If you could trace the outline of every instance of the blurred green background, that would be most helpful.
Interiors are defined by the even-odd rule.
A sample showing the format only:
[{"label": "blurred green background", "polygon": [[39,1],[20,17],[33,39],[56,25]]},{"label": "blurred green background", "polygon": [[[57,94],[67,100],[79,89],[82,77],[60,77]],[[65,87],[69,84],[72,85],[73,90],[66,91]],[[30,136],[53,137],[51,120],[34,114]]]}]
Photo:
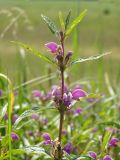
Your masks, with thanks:
[{"label": "blurred green background", "polygon": [[[72,80],[83,78],[82,79],[92,78],[100,82],[104,81],[104,76],[106,71],[114,83],[119,83],[120,71],[120,57],[119,53],[120,49],[120,17],[119,19],[120,11],[120,0],[0,0],[0,72],[7,74],[16,84],[17,76],[21,72],[26,74],[28,79],[48,73],[49,66],[42,62],[38,58],[33,55],[29,54],[25,54],[25,57],[19,55],[19,48],[15,45],[9,42],[15,40],[20,41],[24,43],[29,44],[45,54],[49,54],[44,46],[44,44],[50,41],[57,41],[56,37],[54,37],[42,20],[40,15],[43,14],[51,18],[57,25],[59,29],[59,25],[60,27],[58,15],[59,11],[63,12],[64,19],[70,10],[72,11],[71,21],[81,12],[85,9],[88,9],[87,15],[74,32],[70,36],[66,42],[66,52],[72,50],[74,54],[74,57],[86,57],[88,56],[106,52],[112,52],[111,54],[98,61],[86,62],[79,65],[75,65],[72,69],[72,72],[68,72]],[[51,72],[55,70],[52,67]],[[23,52],[21,49],[21,54]]]}]

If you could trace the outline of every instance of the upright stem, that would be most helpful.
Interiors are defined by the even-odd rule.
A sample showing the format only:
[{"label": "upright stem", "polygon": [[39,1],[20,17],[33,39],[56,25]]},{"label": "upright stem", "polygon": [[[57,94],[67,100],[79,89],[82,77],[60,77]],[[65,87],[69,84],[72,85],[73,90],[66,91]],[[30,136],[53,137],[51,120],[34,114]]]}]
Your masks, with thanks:
[{"label": "upright stem", "polygon": [[62,81],[61,84],[62,82],[61,87],[61,93],[62,99],[63,101],[64,89],[64,69],[62,69],[61,72],[61,79]]},{"label": "upright stem", "polygon": [[[64,62],[63,63],[62,61],[61,72],[61,76],[62,84],[61,91],[62,99],[63,101],[64,89]],[[62,51],[63,57],[63,61],[64,61],[64,39],[61,40]]]},{"label": "upright stem", "polygon": [[64,112],[63,112],[61,113],[60,114],[60,120],[59,133],[59,137],[58,141],[61,142],[62,132],[63,123],[64,117]]},{"label": "upright stem", "polygon": [[[61,107],[63,108],[60,108],[60,118],[59,131],[59,137],[58,141],[61,142],[62,132],[63,123],[64,119],[64,110],[62,105]],[[61,82],[62,80],[61,85],[61,96],[63,102],[64,88],[64,65],[62,61],[61,72]],[[61,39],[61,43],[63,56],[63,61],[64,59],[64,39]]]}]

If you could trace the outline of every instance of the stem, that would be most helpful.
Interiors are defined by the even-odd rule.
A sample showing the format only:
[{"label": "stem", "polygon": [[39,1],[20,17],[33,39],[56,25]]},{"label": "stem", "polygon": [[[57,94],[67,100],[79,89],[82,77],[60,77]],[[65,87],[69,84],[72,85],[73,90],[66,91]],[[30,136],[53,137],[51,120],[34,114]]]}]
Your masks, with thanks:
[{"label": "stem", "polygon": [[63,123],[64,119],[64,112],[63,112],[61,113],[60,114],[60,120],[59,133],[59,137],[58,141],[61,142],[62,132]]},{"label": "stem", "polygon": [[[63,106],[61,106],[60,111],[60,118],[59,131],[59,137],[58,141],[61,143],[62,134],[62,130],[64,118],[64,110]],[[61,71],[61,82],[62,80],[61,87],[61,97],[63,102],[64,88],[64,64],[62,61],[62,65],[60,69]],[[61,44],[62,48],[63,60],[64,62],[64,39],[61,38]]]},{"label": "stem", "polygon": [[63,53],[63,58],[64,56],[64,38],[61,42],[62,49]]},{"label": "stem", "polygon": [[61,91],[62,99],[63,101],[64,89],[64,70],[62,68],[61,72],[61,76],[62,82]]},{"label": "stem", "polygon": [[[61,74],[62,85],[61,90],[62,99],[63,101],[64,89],[64,62],[63,62],[62,61]],[[64,61],[64,42],[64,38],[61,38],[61,44],[62,48],[63,60]]]}]

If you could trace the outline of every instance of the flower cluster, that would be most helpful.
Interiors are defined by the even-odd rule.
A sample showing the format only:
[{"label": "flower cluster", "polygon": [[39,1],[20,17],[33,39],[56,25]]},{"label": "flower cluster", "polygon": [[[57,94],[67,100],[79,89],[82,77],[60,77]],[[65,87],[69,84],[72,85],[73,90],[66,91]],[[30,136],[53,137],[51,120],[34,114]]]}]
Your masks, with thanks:
[{"label": "flower cluster", "polygon": [[[62,46],[57,44],[54,42],[50,42],[44,45],[48,48],[48,49],[55,57],[55,61],[57,62],[58,66],[62,67],[61,66],[63,67],[64,65],[64,69],[65,67],[69,62],[70,59],[72,55],[72,53],[70,50],[66,55],[64,59],[63,55],[63,51]],[[62,34],[62,32],[60,33]],[[60,35],[62,36],[64,35]]]},{"label": "flower cluster", "polygon": [[[57,106],[61,106],[62,105],[66,107],[65,109],[70,109],[73,103],[74,102],[80,100],[82,98],[87,96],[87,94],[84,90],[80,89],[76,89],[76,88],[71,91],[68,91],[66,87],[64,87],[64,91],[63,100],[62,99],[61,88],[59,88],[61,87],[57,88],[53,90],[53,94],[54,100]],[[81,112],[79,109],[75,111],[77,112],[75,113]]]}]

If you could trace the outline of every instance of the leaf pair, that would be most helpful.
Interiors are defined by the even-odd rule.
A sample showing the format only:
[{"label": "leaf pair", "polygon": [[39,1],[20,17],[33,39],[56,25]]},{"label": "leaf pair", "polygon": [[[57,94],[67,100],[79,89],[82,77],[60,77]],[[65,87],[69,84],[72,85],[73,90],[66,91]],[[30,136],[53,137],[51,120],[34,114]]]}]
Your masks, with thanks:
[{"label": "leaf pair", "polygon": [[[59,18],[61,26],[65,33],[64,38],[67,38],[73,30],[82,20],[86,14],[87,10],[85,10],[81,13],[80,14],[76,19],[75,17],[75,19],[71,24],[69,28],[68,29],[69,22],[70,20],[71,12],[70,10],[66,18],[65,22],[64,23],[63,17],[61,12],[59,12]],[[41,15],[42,19],[47,23],[48,27],[52,33],[58,35],[58,33],[59,33],[57,28],[54,22],[49,18],[43,15]]]}]

